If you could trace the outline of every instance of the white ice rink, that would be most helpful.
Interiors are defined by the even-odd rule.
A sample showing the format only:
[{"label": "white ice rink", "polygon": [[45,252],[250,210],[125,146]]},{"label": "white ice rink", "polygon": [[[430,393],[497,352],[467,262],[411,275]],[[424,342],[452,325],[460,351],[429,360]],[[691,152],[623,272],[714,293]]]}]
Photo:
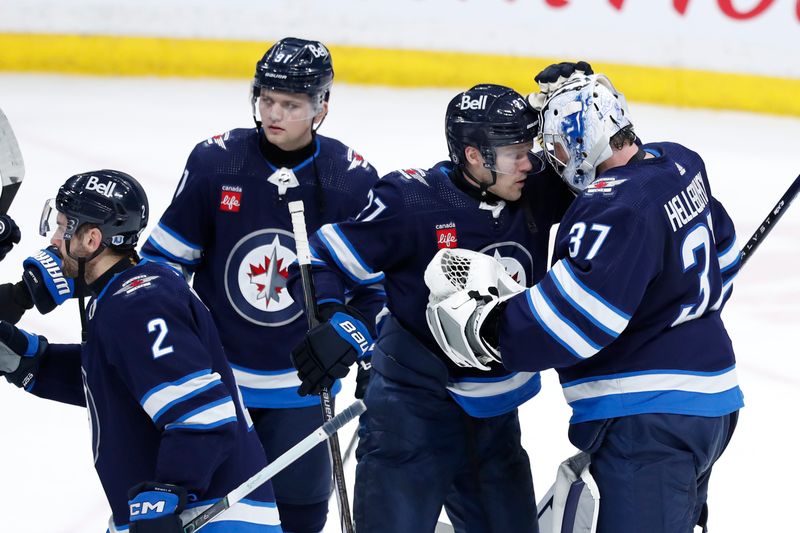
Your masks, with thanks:
[{"label": "white ice rink", "polygon": [[[12,122],[26,161],[27,177],[10,211],[23,230],[23,240],[0,266],[0,281],[18,281],[23,258],[46,244],[36,231],[42,203],[73,173],[110,167],[128,172],[143,183],[151,201],[151,227],[167,205],[191,148],[199,141],[232,128],[251,126],[247,81],[207,81],[0,75],[0,106]],[[723,315],[737,352],[740,382],[747,402],[731,445],[715,469],[710,488],[710,527],[714,533],[798,531],[796,509],[800,465],[792,454],[798,448],[800,397],[800,204],[798,200],[744,269]],[[87,416],[82,409],[34,398],[2,382],[0,394],[0,533],[102,533],[110,512],[92,464]],[[638,132],[646,141],[673,140],[697,150],[705,158],[714,195],[725,204],[737,227],[743,244],[800,170],[800,120],[729,112],[715,112],[646,106],[633,102],[630,110]],[[339,138],[362,153],[382,174],[401,167],[427,167],[446,157],[443,127],[444,107],[456,90],[401,90],[335,85],[323,134]],[[553,372],[544,373],[544,391],[522,408],[523,441],[531,457],[537,494],[542,495],[553,480],[558,462],[574,453],[565,436],[569,414]],[[32,311],[22,320],[21,327],[47,336],[52,342],[79,341],[79,324],[75,301],[44,317]],[[336,507],[333,502],[327,532],[337,531]],[[349,402],[353,385],[350,379],[338,405]],[[343,429],[343,448],[356,426]],[[134,450],[120,449],[122,459]]]}]

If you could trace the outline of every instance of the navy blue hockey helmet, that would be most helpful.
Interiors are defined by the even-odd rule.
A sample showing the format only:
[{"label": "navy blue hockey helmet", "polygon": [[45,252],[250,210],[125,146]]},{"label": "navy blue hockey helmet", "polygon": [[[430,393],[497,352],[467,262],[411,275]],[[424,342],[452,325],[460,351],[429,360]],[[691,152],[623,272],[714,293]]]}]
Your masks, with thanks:
[{"label": "navy blue hockey helmet", "polygon": [[334,74],[330,52],[321,42],[290,37],[286,37],[274,44],[257,63],[253,85],[253,99],[258,98],[261,88],[278,91],[311,95],[312,103],[319,104],[328,100]]},{"label": "navy blue hockey helmet", "polygon": [[477,147],[484,159],[486,168],[493,169],[496,163],[496,147],[532,142],[539,130],[539,122],[537,114],[531,110],[522,96],[511,88],[492,84],[480,84],[455,96],[448,105],[445,120],[446,135],[450,158],[457,166],[466,163],[465,150],[467,146]]},{"label": "navy blue hockey helmet", "polygon": [[[133,177],[123,172],[115,170],[105,169],[73,175],[60,187],[55,202],[55,209],[67,217],[67,226],[63,237],[65,241],[69,241],[83,224],[89,224],[99,227],[103,237],[102,244],[108,247],[121,250],[132,249],[136,246],[139,237],[148,222],[149,208],[147,197],[143,188]],[[43,223],[41,228],[46,234],[48,213],[43,213]]]}]

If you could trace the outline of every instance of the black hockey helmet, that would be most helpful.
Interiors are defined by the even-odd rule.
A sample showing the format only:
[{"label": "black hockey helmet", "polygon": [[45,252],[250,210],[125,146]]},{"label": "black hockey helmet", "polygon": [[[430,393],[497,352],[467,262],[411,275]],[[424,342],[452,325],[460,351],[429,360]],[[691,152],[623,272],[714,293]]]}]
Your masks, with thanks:
[{"label": "black hockey helmet", "polygon": [[143,188],[133,177],[123,172],[115,170],[105,169],[73,175],[60,187],[55,202],[55,209],[66,216],[67,224],[63,239],[68,242],[83,224],[92,224],[99,228],[103,237],[102,244],[113,249],[126,250],[135,248],[139,237],[148,222],[149,208],[147,197]]},{"label": "black hockey helmet", "polygon": [[494,169],[496,158],[495,147],[531,142],[539,133],[539,124],[538,115],[529,108],[525,99],[513,89],[503,86],[491,84],[480,84],[455,96],[448,105],[445,119],[446,137],[451,161],[460,166],[466,162],[465,151],[467,146],[477,147],[484,159],[486,168]]},{"label": "black hockey helmet", "polygon": [[286,37],[274,44],[257,63],[253,85],[253,99],[257,98],[262,88],[283,92],[307,94],[312,97],[312,103],[319,104],[328,100],[334,74],[330,52],[321,42],[290,37]]}]

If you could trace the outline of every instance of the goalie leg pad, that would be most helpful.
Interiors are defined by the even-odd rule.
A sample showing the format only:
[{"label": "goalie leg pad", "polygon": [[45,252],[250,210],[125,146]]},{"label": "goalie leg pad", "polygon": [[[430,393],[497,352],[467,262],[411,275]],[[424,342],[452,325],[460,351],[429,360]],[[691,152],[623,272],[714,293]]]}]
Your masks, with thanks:
[{"label": "goalie leg pad", "polygon": [[599,512],[600,494],[599,489],[589,469],[591,463],[590,455],[583,451],[561,463],[558,470],[556,481],[538,505],[538,514],[540,533],[595,533]]}]

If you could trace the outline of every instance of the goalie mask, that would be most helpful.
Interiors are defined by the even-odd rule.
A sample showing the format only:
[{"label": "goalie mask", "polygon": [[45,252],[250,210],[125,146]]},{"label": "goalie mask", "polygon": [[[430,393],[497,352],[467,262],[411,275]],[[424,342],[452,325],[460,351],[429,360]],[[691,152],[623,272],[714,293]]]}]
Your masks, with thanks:
[{"label": "goalie mask", "polygon": [[569,187],[576,192],[582,192],[595,178],[597,167],[612,156],[612,149],[609,143],[612,136],[625,127],[631,125],[624,96],[617,92],[609,80],[604,75],[592,75],[579,78],[564,85],[549,98],[541,111],[542,139],[545,156]]},{"label": "goalie mask", "polygon": [[257,63],[251,93],[251,102],[253,117],[260,128],[257,110],[265,105],[267,111],[272,111],[281,114],[283,120],[309,120],[323,111],[323,103],[328,101],[334,74],[330,52],[321,42],[289,37],[281,40],[274,44]]}]

